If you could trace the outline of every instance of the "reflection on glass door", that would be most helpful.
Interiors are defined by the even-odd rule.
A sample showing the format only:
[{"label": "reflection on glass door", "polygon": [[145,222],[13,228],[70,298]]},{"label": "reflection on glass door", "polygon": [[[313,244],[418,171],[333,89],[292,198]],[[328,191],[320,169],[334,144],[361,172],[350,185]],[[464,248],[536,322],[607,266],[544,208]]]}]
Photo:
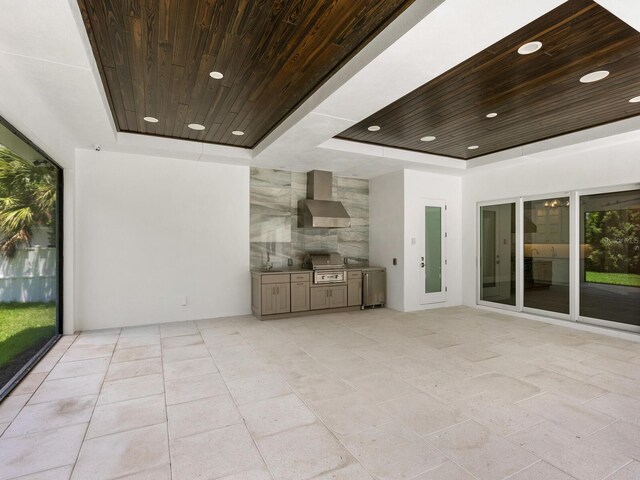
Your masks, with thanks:
[{"label": "reflection on glass door", "polygon": [[60,234],[58,199],[61,191],[61,170],[41,153],[7,127],[0,123],[0,401],[27,370],[27,365],[34,362],[38,354],[60,333],[59,308],[59,290],[58,286]]},{"label": "reflection on glass door", "polygon": [[640,189],[630,191],[580,196],[580,316],[640,326]]},{"label": "reflection on glass door", "polygon": [[421,292],[421,303],[424,304],[442,302],[446,300],[443,276],[444,270],[444,202],[433,201],[423,204],[423,222],[424,242],[423,255],[421,258],[422,283]]},{"label": "reflection on glass door", "polygon": [[570,314],[569,263],[569,227],[570,223],[569,210],[569,197],[564,197],[524,202],[524,254],[523,263],[524,285],[524,307],[565,314]]},{"label": "reflection on glass door", "polygon": [[480,206],[480,300],[512,306],[516,306],[516,281],[515,202],[496,205]]}]

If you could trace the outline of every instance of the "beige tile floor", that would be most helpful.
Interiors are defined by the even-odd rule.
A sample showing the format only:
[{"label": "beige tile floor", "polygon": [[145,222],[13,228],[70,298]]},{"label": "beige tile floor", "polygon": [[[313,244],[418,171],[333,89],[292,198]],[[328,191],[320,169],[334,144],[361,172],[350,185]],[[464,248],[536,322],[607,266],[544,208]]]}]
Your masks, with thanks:
[{"label": "beige tile floor", "polygon": [[261,322],[249,316],[88,332],[63,338],[0,406],[0,479],[128,479],[323,480],[406,479],[619,480],[640,478],[640,344],[481,310],[460,307],[408,314],[378,310]]}]

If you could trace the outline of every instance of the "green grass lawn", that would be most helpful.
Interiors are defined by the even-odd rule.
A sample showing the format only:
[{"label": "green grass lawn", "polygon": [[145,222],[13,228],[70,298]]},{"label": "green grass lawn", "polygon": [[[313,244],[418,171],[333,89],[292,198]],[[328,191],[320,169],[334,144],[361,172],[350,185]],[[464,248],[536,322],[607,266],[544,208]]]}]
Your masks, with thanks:
[{"label": "green grass lawn", "polygon": [[56,312],[55,303],[0,303],[0,370],[8,365],[12,360],[28,350],[43,344],[56,333]]},{"label": "green grass lawn", "polygon": [[640,287],[640,274],[611,273],[597,272],[592,272],[586,271],[586,282],[602,283],[616,285]]}]

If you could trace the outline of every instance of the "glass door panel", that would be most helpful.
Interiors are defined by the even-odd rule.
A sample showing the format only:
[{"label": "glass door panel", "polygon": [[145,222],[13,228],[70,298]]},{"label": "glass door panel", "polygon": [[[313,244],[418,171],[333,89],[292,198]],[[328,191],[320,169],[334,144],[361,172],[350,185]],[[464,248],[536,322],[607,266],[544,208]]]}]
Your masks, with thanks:
[{"label": "glass door panel", "polygon": [[62,171],[41,153],[4,125],[0,123],[0,400],[6,395],[37,358],[39,353],[60,333],[59,307],[60,303],[59,275],[60,241],[61,225],[58,199],[62,190]]},{"label": "glass door panel", "polygon": [[516,306],[516,244],[515,203],[505,203],[507,204],[490,205],[480,207],[480,300],[512,306]]},{"label": "glass door panel", "polygon": [[569,210],[569,197],[564,197],[524,202],[524,249],[523,262],[524,292],[523,303],[524,307],[565,314],[570,314],[569,227],[570,223]]},{"label": "glass door panel", "polygon": [[640,189],[630,191],[580,196],[580,316],[640,326]]},{"label": "glass door panel", "polygon": [[421,304],[427,304],[438,303],[446,301],[445,262],[445,202],[440,200],[421,200],[421,212],[422,234],[420,248],[421,252],[420,265],[420,278],[419,283]]},{"label": "glass door panel", "polygon": [[440,207],[426,206],[425,209],[425,274],[425,293],[434,293],[442,291],[442,229],[441,225],[442,221],[442,212]]}]

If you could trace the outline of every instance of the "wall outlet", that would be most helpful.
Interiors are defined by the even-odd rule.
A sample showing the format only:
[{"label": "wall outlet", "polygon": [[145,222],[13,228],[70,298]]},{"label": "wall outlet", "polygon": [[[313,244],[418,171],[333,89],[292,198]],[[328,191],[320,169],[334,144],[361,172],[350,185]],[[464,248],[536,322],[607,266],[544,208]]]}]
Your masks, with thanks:
[{"label": "wall outlet", "polygon": [[292,258],[288,258],[287,263],[288,266],[293,266],[293,260]]}]

